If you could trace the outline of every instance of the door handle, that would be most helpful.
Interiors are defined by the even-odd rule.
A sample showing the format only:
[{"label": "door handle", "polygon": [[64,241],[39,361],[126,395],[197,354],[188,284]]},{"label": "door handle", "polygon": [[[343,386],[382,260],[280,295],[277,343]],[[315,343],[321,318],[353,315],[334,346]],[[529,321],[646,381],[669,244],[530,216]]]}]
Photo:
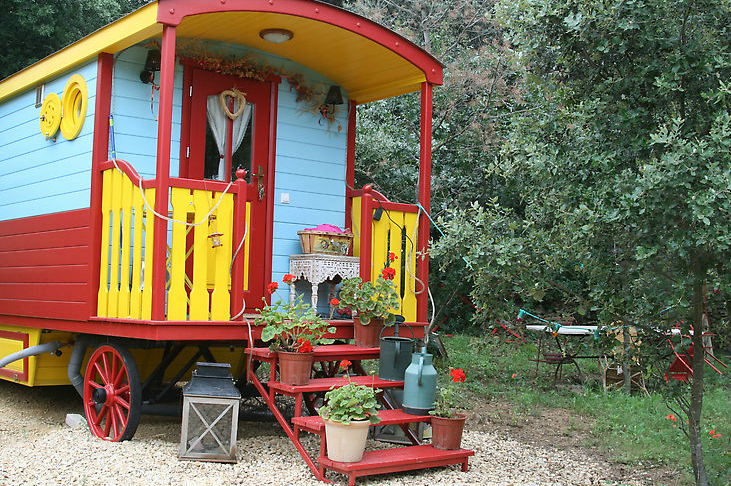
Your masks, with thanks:
[{"label": "door handle", "polygon": [[265,187],[264,182],[265,176],[263,172],[263,166],[259,164],[258,168],[258,172],[251,175],[257,178],[258,199],[263,201],[265,194]]}]

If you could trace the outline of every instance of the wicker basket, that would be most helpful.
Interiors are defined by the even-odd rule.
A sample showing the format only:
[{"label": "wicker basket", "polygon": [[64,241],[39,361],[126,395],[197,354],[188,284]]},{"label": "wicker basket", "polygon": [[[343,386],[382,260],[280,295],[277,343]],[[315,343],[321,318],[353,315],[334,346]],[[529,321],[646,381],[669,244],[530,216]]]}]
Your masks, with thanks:
[{"label": "wicker basket", "polygon": [[304,254],[315,253],[319,253],[343,255],[348,255],[353,241],[353,233],[339,233],[308,230],[298,231],[303,252]]}]

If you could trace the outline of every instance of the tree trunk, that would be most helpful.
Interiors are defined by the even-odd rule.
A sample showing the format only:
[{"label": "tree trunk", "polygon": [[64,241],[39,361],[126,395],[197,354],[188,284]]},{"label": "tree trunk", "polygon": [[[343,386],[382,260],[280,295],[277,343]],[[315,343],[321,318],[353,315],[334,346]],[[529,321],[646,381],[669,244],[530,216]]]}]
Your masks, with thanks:
[{"label": "tree trunk", "polygon": [[694,332],[692,338],[693,347],[691,395],[688,417],[689,421],[689,434],[692,463],[696,486],[708,486],[708,478],[704,463],[701,436],[701,422],[704,388],[704,368],[703,325],[704,282],[698,279],[694,282],[693,287],[694,300],[693,319]]},{"label": "tree trunk", "polygon": [[624,321],[622,330],[623,334],[623,353],[622,358],[623,380],[623,390],[627,395],[631,395],[631,375],[632,377],[631,368],[632,362],[630,354],[631,348],[631,333],[628,325],[628,321]]}]

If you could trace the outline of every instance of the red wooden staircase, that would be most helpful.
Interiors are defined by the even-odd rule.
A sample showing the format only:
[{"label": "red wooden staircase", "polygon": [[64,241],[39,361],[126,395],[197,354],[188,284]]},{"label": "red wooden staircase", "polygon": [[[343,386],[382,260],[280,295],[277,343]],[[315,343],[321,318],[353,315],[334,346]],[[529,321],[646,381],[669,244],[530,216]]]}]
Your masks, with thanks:
[{"label": "red wooden staircase", "polygon": [[[411,442],[412,446],[399,446],[365,452],[362,461],[355,463],[342,463],[328,459],[326,453],[325,429],[323,420],[318,415],[302,416],[303,403],[315,393],[327,391],[334,386],[342,386],[348,383],[347,377],[334,376],[340,360],[351,360],[354,371],[366,375],[359,362],[363,359],[379,359],[379,348],[367,348],[350,345],[328,345],[315,348],[315,362],[320,364],[323,370],[329,370],[330,377],[311,379],[307,385],[297,386],[283,384],[276,380],[277,356],[267,348],[246,349],[253,360],[270,363],[271,370],[267,387],[260,382],[255,373],[249,373],[249,377],[294,445],[318,480],[329,482],[326,478],[326,472],[330,470],[349,476],[349,486],[354,486],[357,477],[456,464],[461,464],[463,472],[468,469],[468,457],[474,455],[473,451],[464,449],[454,450],[441,450],[428,445],[423,445],[408,427],[410,423],[430,423],[431,417],[427,415],[420,416],[407,414],[401,410],[393,408],[388,399],[381,397],[384,408],[378,413],[382,419],[380,425],[400,425]],[[403,381],[388,381],[372,376],[354,376],[349,379],[354,382],[383,389],[390,388],[403,388]],[[319,456],[313,459],[300,442],[300,434],[303,431],[321,436]],[[290,423],[278,407],[275,401],[277,393],[295,398],[294,416]]]}]

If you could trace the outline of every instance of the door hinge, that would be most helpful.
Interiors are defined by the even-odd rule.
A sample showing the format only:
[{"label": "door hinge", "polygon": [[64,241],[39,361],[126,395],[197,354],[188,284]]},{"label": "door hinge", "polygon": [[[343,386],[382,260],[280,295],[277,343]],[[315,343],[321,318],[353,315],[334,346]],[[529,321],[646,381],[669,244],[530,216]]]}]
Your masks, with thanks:
[{"label": "door hinge", "polygon": [[190,149],[189,145],[186,149],[186,158],[189,158],[190,156]]},{"label": "door hinge", "polygon": [[190,85],[189,88],[189,97],[192,97],[192,85]]}]

